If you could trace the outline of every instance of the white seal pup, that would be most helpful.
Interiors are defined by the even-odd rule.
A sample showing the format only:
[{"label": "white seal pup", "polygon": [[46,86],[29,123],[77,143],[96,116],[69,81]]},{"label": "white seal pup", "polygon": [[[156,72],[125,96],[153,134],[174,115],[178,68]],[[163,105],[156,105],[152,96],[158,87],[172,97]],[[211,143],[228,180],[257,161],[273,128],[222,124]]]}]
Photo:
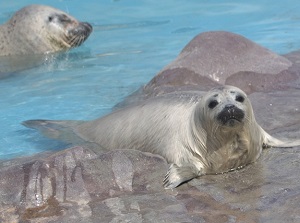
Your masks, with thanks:
[{"label": "white seal pup", "polygon": [[34,54],[51,53],[69,49],[73,47],[76,47],[83,43],[88,37],[92,31],[92,26],[88,23],[84,22],[80,22],[73,17],[60,10],[44,5],[29,5],[16,12],[8,22],[0,26],[0,56]]},{"label": "white seal pup", "polygon": [[171,164],[164,180],[164,187],[173,188],[195,177],[207,174],[221,173],[240,168],[257,160],[261,153],[263,148],[270,147],[288,147],[300,145],[300,140],[284,142],[269,135],[256,122],[250,101],[245,93],[238,88],[230,86],[223,86],[211,90],[202,97],[196,92],[182,92],[167,94],[161,97],[156,97],[135,105],[123,108],[93,121],[62,121],[30,120],[23,123],[27,127],[39,129],[48,136],[61,139],[71,135],[70,132],[86,141],[96,143],[108,150],[117,149],[135,149],[161,155]]}]

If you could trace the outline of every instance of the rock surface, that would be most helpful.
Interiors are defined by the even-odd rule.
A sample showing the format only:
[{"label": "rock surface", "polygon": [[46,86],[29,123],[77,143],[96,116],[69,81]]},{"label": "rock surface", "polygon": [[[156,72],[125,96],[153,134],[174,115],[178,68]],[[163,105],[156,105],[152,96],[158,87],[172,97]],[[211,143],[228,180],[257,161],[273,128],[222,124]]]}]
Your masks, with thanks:
[{"label": "rock surface", "polygon": [[86,148],[75,147],[46,158],[36,158],[21,164],[2,163],[0,174],[0,222],[7,222],[167,222],[287,222],[298,222],[300,218],[300,178],[298,171],[300,167],[299,153],[296,149],[274,149],[266,150],[258,161],[238,171],[220,175],[203,176],[173,190],[165,190],[162,186],[162,180],[167,168],[166,162],[161,158],[154,155],[131,150],[114,151],[99,155]]},{"label": "rock surface", "polygon": [[[140,213],[141,206],[152,207],[157,210],[157,217],[163,217],[164,213],[158,213],[167,207],[173,205],[172,199],[163,193],[162,180],[167,167],[166,162],[160,157],[154,155],[131,150],[114,151],[97,156],[92,150],[81,147],[75,147],[44,158],[35,157],[34,159],[13,164],[9,161],[2,163],[0,174],[1,193],[0,222],[29,222],[102,222],[123,220],[127,219],[133,222],[138,222],[142,217]],[[155,205],[149,202],[148,198],[152,199]],[[160,202],[163,196],[167,198]]]},{"label": "rock surface", "polygon": [[276,90],[288,89],[296,81],[299,86],[299,69],[295,69],[293,62],[297,59],[296,52],[293,57],[281,56],[267,49],[240,35],[223,31],[213,31],[199,34],[190,41],[173,61],[162,69],[150,82],[127,98],[117,106],[121,107],[151,97],[171,92],[177,91],[194,90],[206,92],[212,88],[221,85],[232,85],[240,88],[248,94],[255,92],[268,92]]},{"label": "rock surface", "polygon": [[[293,64],[289,60],[249,40],[242,36],[233,33],[220,31],[202,33],[198,35],[187,44],[175,60],[165,67],[145,86],[144,91],[159,94],[160,88],[162,89],[170,87],[197,86],[204,90],[209,90],[212,86],[228,84],[236,86],[241,88],[248,93],[259,90],[267,90],[274,85],[274,79],[278,80],[277,76],[282,76],[281,73],[288,69]],[[283,81],[292,79],[294,75],[284,75]],[[244,84],[239,82],[247,82]]]}]

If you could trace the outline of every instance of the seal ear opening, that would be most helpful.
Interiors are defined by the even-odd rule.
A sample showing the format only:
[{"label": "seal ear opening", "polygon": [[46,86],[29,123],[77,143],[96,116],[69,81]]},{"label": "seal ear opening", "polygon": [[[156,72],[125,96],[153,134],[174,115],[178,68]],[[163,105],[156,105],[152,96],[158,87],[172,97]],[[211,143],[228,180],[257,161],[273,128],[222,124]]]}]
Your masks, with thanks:
[{"label": "seal ear opening", "polygon": [[270,135],[261,128],[262,133],[263,137],[263,148],[277,147],[288,148],[293,147],[300,146],[300,140],[291,140],[283,141],[276,138]]}]

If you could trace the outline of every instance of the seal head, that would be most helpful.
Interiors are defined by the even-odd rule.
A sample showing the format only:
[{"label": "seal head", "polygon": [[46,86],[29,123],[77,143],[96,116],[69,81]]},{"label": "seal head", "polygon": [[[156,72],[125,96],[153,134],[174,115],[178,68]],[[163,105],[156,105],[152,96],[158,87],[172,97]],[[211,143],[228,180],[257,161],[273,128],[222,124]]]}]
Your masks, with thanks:
[{"label": "seal head", "polygon": [[[242,94],[238,93],[235,91],[230,91],[228,97],[222,100],[221,95],[217,93],[213,95],[213,96],[208,102],[208,106],[209,110],[218,109],[218,113],[216,117],[213,119],[215,119],[223,126],[227,126],[232,127],[237,125],[242,122],[243,122],[245,115],[245,113],[241,107],[240,109],[240,103],[244,102],[245,98]],[[220,103],[224,104],[218,108],[216,108]]]},{"label": "seal head", "polygon": [[69,49],[81,45],[88,37],[92,31],[92,27],[89,23],[81,22],[64,12],[49,6],[41,5],[29,5],[16,12],[10,20],[0,27],[0,56],[9,55],[15,55],[34,54],[55,52]]}]

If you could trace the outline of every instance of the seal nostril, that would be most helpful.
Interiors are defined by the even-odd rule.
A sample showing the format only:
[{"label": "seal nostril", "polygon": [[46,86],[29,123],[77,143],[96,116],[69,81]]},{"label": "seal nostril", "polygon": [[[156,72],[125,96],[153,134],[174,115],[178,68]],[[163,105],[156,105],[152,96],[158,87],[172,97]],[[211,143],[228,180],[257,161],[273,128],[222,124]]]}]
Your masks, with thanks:
[{"label": "seal nostril", "polygon": [[225,107],[226,109],[230,109],[236,107],[232,104],[226,104]]},{"label": "seal nostril", "polygon": [[82,22],[82,25],[86,27],[87,29],[92,30],[93,29],[92,25],[86,22]]}]

